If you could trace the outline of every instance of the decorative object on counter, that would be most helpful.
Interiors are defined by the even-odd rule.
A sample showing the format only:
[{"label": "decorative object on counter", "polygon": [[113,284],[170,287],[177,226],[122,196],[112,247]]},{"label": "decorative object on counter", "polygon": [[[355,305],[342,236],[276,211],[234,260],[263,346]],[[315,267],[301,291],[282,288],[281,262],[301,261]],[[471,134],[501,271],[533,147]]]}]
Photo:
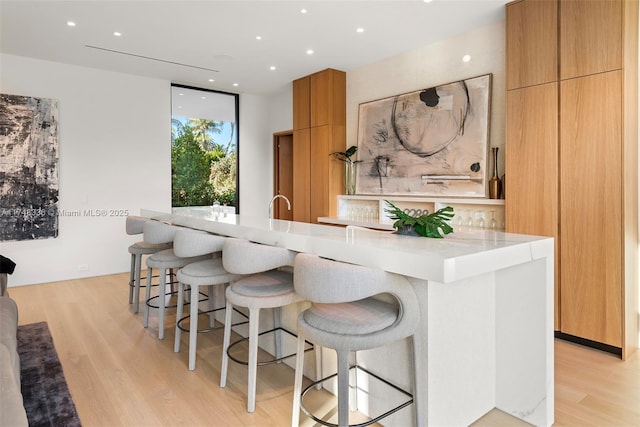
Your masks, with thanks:
[{"label": "decorative object on counter", "polygon": [[430,214],[426,214],[419,216],[411,216],[406,213],[387,200],[384,200],[388,207],[385,211],[392,215],[391,219],[395,220],[393,227],[397,229],[397,234],[419,236],[437,238],[442,238],[446,235],[454,231],[448,222],[454,217],[453,208],[449,206],[440,209]]},{"label": "decorative object on counter", "polygon": [[341,161],[345,162],[345,195],[355,195],[356,179],[356,164],[362,161],[358,160],[352,160],[351,157],[357,152],[358,146],[351,146],[344,152],[336,152],[330,153],[333,157]]},{"label": "decorative object on counter", "polygon": [[359,158],[363,163],[358,167],[357,194],[420,195],[473,197],[486,198],[489,166],[488,151],[492,74],[480,76],[439,85],[360,104],[358,119],[358,136]]},{"label": "decorative object on counter", "polygon": [[490,199],[498,199],[501,197],[502,187],[502,183],[499,177],[498,172],[498,153],[499,147],[491,147],[493,160],[493,176],[489,182],[489,195]]},{"label": "decorative object on counter", "polygon": [[505,174],[503,174],[501,178],[502,186],[502,194],[501,198],[504,199],[506,199],[506,183]]}]

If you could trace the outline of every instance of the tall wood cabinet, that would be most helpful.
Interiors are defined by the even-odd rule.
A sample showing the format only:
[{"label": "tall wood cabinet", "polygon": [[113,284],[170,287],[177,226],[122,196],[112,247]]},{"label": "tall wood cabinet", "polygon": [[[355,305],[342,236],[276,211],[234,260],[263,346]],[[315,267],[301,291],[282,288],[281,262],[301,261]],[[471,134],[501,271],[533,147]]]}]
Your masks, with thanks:
[{"label": "tall wood cabinet", "polygon": [[555,327],[559,332],[614,351],[618,348],[624,359],[638,346],[638,177],[637,173],[638,145],[638,0],[519,0],[506,5],[506,29],[507,69],[505,171],[508,181],[505,204],[506,231],[551,236],[556,239],[556,300]]},{"label": "tall wood cabinet", "polygon": [[337,151],[344,151],[346,143],[346,76],[344,72],[332,69],[327,69],[293,81],[293,193],[292,208],[294,221],[317,223],[318,217],[335,215],[337,211],[337,195],[342,194],[344,187],[344,163],[334,159],[330,154]]}]

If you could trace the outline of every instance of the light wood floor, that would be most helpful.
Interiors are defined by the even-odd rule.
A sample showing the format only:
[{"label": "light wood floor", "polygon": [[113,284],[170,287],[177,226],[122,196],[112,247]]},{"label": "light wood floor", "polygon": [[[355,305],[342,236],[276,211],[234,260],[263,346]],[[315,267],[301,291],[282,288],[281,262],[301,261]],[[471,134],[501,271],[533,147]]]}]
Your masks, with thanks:
[{"label": "light wood floor", "polygon": [[[83,426],[285,426],[290,425],[293,371],[284,364],[261,367],[258,373],[257,408],[254,414],[246,413],[246,367],[230,362],[228,385],[223,390],[219,386],[222,331],[199,335],[197,369],[192,372],[187,370],[187,334],[183,334],[182,352],[173,353],[173,317],[168,317],[164,341],[157,340],[157,318],[152,316],[148,330],[143,327],[142,314],[133,314],[128,303],[128,273],[93,278],[10,288],[10,294],[19,306],[19,324],[47,321]],[[555,426],[640,426],[640,352],[636,352],[626,363],[607,353],[556,340],[555,347],[556,401]],[[526,424],[495,409],[473,425],[480,426],[515,426]],[[310,401],[310,405],[322,405],[321,401]]]}]

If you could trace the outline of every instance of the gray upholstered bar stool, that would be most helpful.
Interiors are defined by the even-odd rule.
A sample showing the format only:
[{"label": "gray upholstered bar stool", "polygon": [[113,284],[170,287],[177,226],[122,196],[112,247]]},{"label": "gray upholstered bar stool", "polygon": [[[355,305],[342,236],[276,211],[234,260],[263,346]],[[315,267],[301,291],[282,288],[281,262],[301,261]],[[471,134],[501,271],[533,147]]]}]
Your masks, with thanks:
[{"label": "gray upholstered bar stool", "polygon": [[[142,257],[145,255],[150,255],[162,250],[171,248],[171,243],[157,244],[150,244],[143,240],[134,243],[129,246],[128,250],[131,255],[131,261],[129,285],[129,304],[134,304],[133,311],[138,314],[139,309],[139,298],[141,283],[142,279],[146,279],[146,277],[141,277],[141,271]],[[143,233],[143,224],[150,219],[144,217],[131,215],[126,217],[126,233],[129,235],[138,235]]]},{"label": "gray upholstered bar stool", "polygon": [[[223,248],[223,264],[226,271],[249,276],[234,282],[226,289],[226,314],[220,386],[225,388],[229,358],[239,363],[243,362],[229,355],[230,348],[243,340],[230,344],[232,311],[234,307],[244,307],[249,309],[249,339],[247,406],[248,412],[254,412],[255,404],[258,345],[259,315],[261,309],[269,308],[273,309],[274,329],[262,332],[260,335],[270,332],[275,333],[275,359],[260,364],[278,362],[296,354],[282,356],[280,337],[280,331],[294,335],[280,326],[280,307],[304,301],[294,290],[292,273],[279,268],[292,266],[297,253],[286,249],[228,237]],[[316,358],[316,368],[319,375],[319,358]]]},{"label": "gray upholstered bar stool", "polygon": [[[312,303],[311,307],[299,315],[298,322],[298,339],[292,419],[292,426],[299,426],[300,408],[315,421],[328,426],[336,426],[317,417],[309,412],[302,401],[305,393],[314,386],[338,375],[338,426],[345,427],[349,422],[349,357],[351,352],[379,347],[412,336],[414,362],[421,360],[419,348],[413,338],[420,317],[417,298],[411,284],[405,277],[377,269],[335,261],[308,254],[300,254],[296,257],[294,269],[295,292]],[[305,338],[318,346],[335,349],[337,356],[338,373],[313,383],[302,391],[303,357]],[[381,379],[410,398],[406,402],[359,426],[370,425],[414,402],[411,394]],[[391,302],[373,297],[386,294],[393,297]],[[416,420],[415,425],[424,426],[426,420]],[[422,414],[417,408],[417,399],[414,403],[417,415]],[[374,375],[360,367],[354,366],[368,374]],[[414,388],[416,382],[414,369]]]},{"label": "gray upholstered bar stool", "polygon": [[[152,254],[146,261],[147,267],[147,283],[145,300],[144,323],[144,327],[148,328],[149,312],[151,301],[151,278],[153,275],[153,268],[158,269],[159,273],[158,298],[158,339],[164,339],[164,329],[166,305],[166,297],[167,273],[178,269],[190,263],[202,260],[207,258],[206,256],[192,257],[180,257],[175,254],[173,248],[169,248]],[[143,231],[144,241],[151,244],[165,244],[169,243],[173,244],[174,236],[177,231],[180,227],[154,220],[149,220],[143,224]]]},{"label": "gray upholstered bar stool", "polygon": [[[181,331],[186,330],[182,323],[189,318],[189,361],[188,366],[189,370],[194,370],[196,362],[197,332],[206,332],[214,330],[214,312],[225,307],[216,309],[214,302],[214,286],[223,285],[242,278],[245,276],[227,272],[222,265],[222,250],[226,237],[215,235],[201,231],[182,229],[177,231],[174,237],[173,250],[178,257],[208,256],[206,259],[190,263],[179,269],[177,274],[178,284],[178,295],[174,351],[179,353],[180,349]],[[198,330],[198,318],[201,287],[208,287],[209,309],[209,324],[210,328]],[[190,286],[190,314],[182,318],[184,302],[184,293],[185,285]]]}]

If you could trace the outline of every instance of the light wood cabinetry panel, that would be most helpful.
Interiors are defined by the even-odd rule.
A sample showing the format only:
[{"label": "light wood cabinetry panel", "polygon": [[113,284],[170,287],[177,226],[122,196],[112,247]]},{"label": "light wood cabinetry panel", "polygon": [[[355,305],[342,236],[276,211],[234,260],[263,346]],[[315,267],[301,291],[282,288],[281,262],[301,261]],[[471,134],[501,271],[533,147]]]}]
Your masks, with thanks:
[{"label": "light wood cabinetry panel", "polygon": [[562,0],[560,4],[560,26],[561,30],[560,45],[561,56],[560,63],[560,78],[565,79],[588,75],[622,68],[623,40],[622,36],[623,22],[623,0]]},{"label": "light wood cabinetry panel", "polygon": [[[329,156],[333,152],[345,150],[346,140],[346,74],[341,71],[328,69],[294,81],[293,87],[294,111],[294,124],[303,125],[305,121],[296,117],[300,114],[310,113],[308,125],[302,129],[294,129],[293,178],[293,219],[297,221],[317,223],[318,217],[333,215],[337,212],[337,195],[341,194],[344,188],[344,163],[338,161]],[[307,96],[307,110],[301,105]]]},{"label": "light wood cabinetry panel", "polygon": [[562,314],[561,331],[573,335],[618,347],[622,347],[622,201],[622,149],[622,107],[622,72],[616,71],[563,81],[561,85],[561,149],[560,153],[561,211],[562,237],[560,254],[562,267],[561,276]]},{"label": "light wood cabinetry panel", "polygon": [[293,198],[292,203],[293,217],[293,221],[310,222],[310,184],[311,180],[310,175],[310,158],[311,154],[310,135],[310,129],[294,130],[293,157]]},{"label": "light wood cabinetry panel", "polygon": [[310,77],[307,76],[293,81],[293,122],[294,130],[304,129],[310,127]]},{"label": "light wood cabinetry panel", "polygon": [[558,37],[557,24],[558,2],[553,0],[545,1],[519,1],[508,4],[506,8],[507,19],[506,23],[507,75],[506,73],[507,89],[511,89],[546,83],[557,80],[557,41]]},{"label": "light wood cabinetry panel", "polygon": [[506,98],[506,140],[510,142],[505,152],[505,174],[510,183],[506,186],[505,221],[505,231],[526,234],[555,237],[556,262],[555,275],[555,327],[559,330],[559,266],[558,193],[558,82],[548,84],[508,91]]},{"label": "light wood cabinetry panel", "polygon": [[[558,25],[558,64],[560,72],[554,85],[559,85],[558,101],[554,104],[551,94],[545,95],[544,85],[507,90],[505,159],[508,184],[506,188],[506,229],[512,232],[547,234],[542,223],[557,215],[556,268],[556,328],[564,337],[616,352],[627,358],[638,346],[638,9],[638,1],[616,0],[559,0],[555,1],[521,0],[507,5],[507,76],[517,76],[508,83],[510,89],[525,71],[516,68],[537,67],[535,56],[518,51],[525,45],[517,38],[540,37],[539,44],[544,45],[548,38],[543,29]],[[538,15],[525,12],[544,7],[541,3],[558,4],[557,22],[540,23]],[[555,167],[558,173],[558,198],[544,196],[545,179]],[[557,136],[553,122],[553,115],[558,115]],[[532,200],[547,198],[537,206]],[[557,149],[553,149],[553,140],[557,140]],[[538,31],[529,27],[539,25]]]},{"label": "light wood cabinetry panel", "polygon": [[506,135],[509,145],[505,152],[505,174],[510,183],[506,188],[506,231],[517,230],[521,233],[557,237],[558,169],[558,83],[549,84],[514,90],[507,93],[506,108],[507,122]]},{"label": "light wood cabinetry panel", "polygon": [[330,128],[327,124],[326,126],[315,127],[311,128],[311,139],[313,142],[310,148],[310,180],[311,184],[310,189],[310,202],[311,222],[316,222],[318,217],[323,215],[322,212],[328,212],[329,198],[329,165],[332,159],[329,155],[330,132]]},{"label": "light wood cabinetry panel", "polygon": [[346,82],[345,73],[341,71],[330,69],[329,69],[310,75],[310,101],[311,115],[310,126],[313,127],[331,124],[334,125],[345,125],[346,121]]}]

